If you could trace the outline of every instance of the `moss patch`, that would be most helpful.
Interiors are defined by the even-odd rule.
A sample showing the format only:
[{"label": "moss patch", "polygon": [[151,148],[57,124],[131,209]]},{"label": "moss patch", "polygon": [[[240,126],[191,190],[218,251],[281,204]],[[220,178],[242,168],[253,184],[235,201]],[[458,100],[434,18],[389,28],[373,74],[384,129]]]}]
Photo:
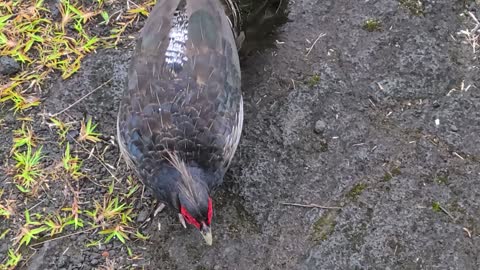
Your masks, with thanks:
[{"label": "moss patch", "polygon": [[393,175],[391,176],[397,176],[401,174],[401,170],[397,167],[395,167],[389,172]]},{"label": "moss patch", "polygon": [[347,193],[347,197],[353,200],[357,199],[358,196],[362,194],[362,193],[365,189],[367,186],[367,184],[363,183],[358,183]]},{"label": "moss patch", "polygon": [[338,214],[338,211],[333,210],[328,212],[318,219],[313,225],[312,229],[313,231],[311,236],[313,241],[318,242],[326,240],[334,231],[336,224],[336,218]]},{"label": "moss patch", "polygon": [[441,176],[437,176],[437,178],[435,180],[438,184],[445,185],[449,184],[448,183],[448,176],[442,175]]},{"label": "moss patch", "polygon": [[432,210],[435,212],[440,212],[442,211],[440,203],[436,201],[432,202]]},{"label": "moss patch", "polygon": [[384,176],[383,177],[383,181],[387,182],[391,180],[393,177],[391,173],[389,172],[385,172]]},{"label": "moss patch", "polygon": [[409,10],[411,14],[416,16],[420,16],[424,14],[424,6],[421,0],[399,0],[400,5],[404,7]]},{"label": "moss patch", "polygon": [[384,182],[390,181],[392,178],[401,174],[401,170],[397,167],[393,167],[390,171],[385,172],[383,179]]},{"label": "moss patch", "polygon": [[367,19],[364,23],[362,27],[365,30],[369,32],[373,32],[377,31],[377,32],[382,30],[382,25],[380,20],[376,19]]},{"label": "moss patch", "polygon": [[318,75],[314,75],[307,81],[307,86],[308,84],[311,88],[312,87],[316,85],[320,82],[320,76]]}]

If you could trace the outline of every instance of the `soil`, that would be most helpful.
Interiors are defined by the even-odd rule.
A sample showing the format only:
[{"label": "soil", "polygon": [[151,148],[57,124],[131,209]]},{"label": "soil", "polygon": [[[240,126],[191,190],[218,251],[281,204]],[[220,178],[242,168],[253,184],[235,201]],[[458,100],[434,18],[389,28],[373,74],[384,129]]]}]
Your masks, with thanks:
[{"label": "soil", "polygon": [[[127,255],[126,246],[117,241],[100,246],[84,247],[95,236],[92,230],[24,249],[32,257],[18,269],[92,269],[106,264],[105,257],[119,269],[302,269],[480,269],[480,90],[479,61],[472,49],[457,32],[475,26],[465,11],[471,11],[480,18],[479,4],[466,0],[423,0],[421,7],[412,3],[417,1],[380,0],[360,1],[338,0],[297,0],[290,3],[289,22],[279,28],[274,43],[242,60],[243,86],[246,116],[241,144],[225,183],[215,196],[214,245],[207,248],[197,231],[182,228],[171,210],[164,210],[141,231],[152,236],[148,241],[131,241],[128,246],[141,258],[133,260]],[[95,145],[95,152],[117,168],[118,189],[125,188],[128,171],[123,162],[116,166],[119,157],[118,148],[109,141],[116,133],[116,115],[120,95],[123,90],[132,44],[125,44],[122,48],[100,50],[86,58],[80,71],[69,80],[54,79],[44,88],[41,107],[33,110],[36,120],[41,124],[43,113],[57,113],[110,79],[109,83],[64,113],[61,118],[78,121],[92,115],[106,141]],[[98,160],[91,158],[83,162],[90,178],[77,183],[84,204],[101,199],[113,177]],[[69,204],[70,197],[63,181],[50,183],[49,197],[39,201],[27,200],[10,183],[10,176],[3,175],[1,187],[12,189],[8,196],[47,212]],[[4,125],[0,133],[3,168],[12,165],[7,156],[12,143],[12,131],[19,126],[12,112],[4,108],[0,112]],[[34,129],[45,141],[44,151],[52,160],[61,159],[62,152],[51,139],[55,133],[45,123]],[[136,192],[134,224],[142,224],[153,205],[147,193]],[[293,206],[283,203],[314,204],[333,207],[329,209]],[[370,18],[381,24],[370,31],[364,25]],[[0,242],[0,254],[5,254],[10,242]],[[6,227],[0,224],[0,233]],[[8,239],[16,236],[9,232]]]}]

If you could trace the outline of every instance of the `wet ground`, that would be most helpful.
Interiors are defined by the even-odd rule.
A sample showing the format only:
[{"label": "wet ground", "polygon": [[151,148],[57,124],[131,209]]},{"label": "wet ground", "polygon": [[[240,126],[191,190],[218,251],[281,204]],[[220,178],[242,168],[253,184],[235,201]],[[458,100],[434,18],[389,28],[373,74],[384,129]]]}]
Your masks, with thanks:
[{"label": "wet ground", "polygon": [[[472,19],[461,14],[469,10],[480,16],[479,6],[473,2],[453,0],[423,1],[420,7],[416,1],[380,0],[361,1],[333,0],[295,0],[290,3],[290,21],[279,29],[274,45],[243,60],[243,89],[245,96],[245,127],[239,150],[223,187],[217,194],[213,247],[205,247],[198,232],[182,229],[170,211],[163,211],[143,232],[153,235],[147,242],[134,242],[129,246],[143,258],[134,261],[127,259],[125,248],[119,243],[86,248],[84,244],[92,236],[87,232],[40,245],[29,251],[34,255],[22,269],[91,269],[104,264],[105,250],[118,268],[131,265],[151,269],[480,269],[480,89],[479,62],[472,49],[457,32],[474,26]],[[80,72],[67,81],[57,80],[46,88],[41,112],[57,112],[113,77],[111,82],[65,113],[74,120],[87,115],[93,116],[103,134],[114,137],[116,112],[125,77],[131,46],[116,50],[102,50],[86,59]],[[106,185],[111,181],[109,173],[93,158],[85,163],[95,182]],[[106,192],[90,181],[79,183],[85,201]],[[143,222],[150,206],[148,196],[135,206],[137,223]],[[103,155],[107,163],[116,164],[119,150],[111,146]],[[1,111],[7,125],[1,137],[11,141],[8,124],[12,122],[10,113]],[[327,209],[292,206],[283,203],[315,204],[339,208]],[[58,202],[45,200],[39,207],[56,209]],[[119,178],[129,173],[122,162],[115,173]],[[57,192],[61,194],[63,183],[56,183]],[[0,245],[2,253],[7,247]]]}]

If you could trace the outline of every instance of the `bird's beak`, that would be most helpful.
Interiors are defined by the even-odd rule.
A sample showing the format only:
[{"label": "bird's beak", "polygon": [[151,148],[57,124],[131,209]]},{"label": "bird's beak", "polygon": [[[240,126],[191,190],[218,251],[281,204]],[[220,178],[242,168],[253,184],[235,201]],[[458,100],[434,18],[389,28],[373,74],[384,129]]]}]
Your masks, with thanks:
[{"label": "bird's beak", "polygon": [[203,223],[200,231],[203,237],[206,242],[207,245],[211,246],[213,242],[213,239],[211,229],[209,226],[204,223]]}]

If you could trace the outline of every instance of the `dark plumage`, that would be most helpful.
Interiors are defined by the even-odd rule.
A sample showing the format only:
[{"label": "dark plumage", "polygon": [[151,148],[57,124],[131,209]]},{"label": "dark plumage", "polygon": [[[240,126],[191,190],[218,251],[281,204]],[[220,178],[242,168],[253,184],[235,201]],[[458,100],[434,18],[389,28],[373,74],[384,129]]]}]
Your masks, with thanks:
[{"label": "dark plumage", "polygon": [[133,55],[128,75],[128,82],[119,110],[117,127],[119,144],[123,155],[145,185],[152,189],[157,198],[175,208],[188,223],[198,228],[209,244],[211,244],[210,224],[213,212],[210,194],[213,189],[221,184],[238,145],[243,123],[243,104],[241,90],[241,75],[237,50],[243,39],[241,32],[244,26],[238,4],[232,0],[158,0],[145,24]]}]

